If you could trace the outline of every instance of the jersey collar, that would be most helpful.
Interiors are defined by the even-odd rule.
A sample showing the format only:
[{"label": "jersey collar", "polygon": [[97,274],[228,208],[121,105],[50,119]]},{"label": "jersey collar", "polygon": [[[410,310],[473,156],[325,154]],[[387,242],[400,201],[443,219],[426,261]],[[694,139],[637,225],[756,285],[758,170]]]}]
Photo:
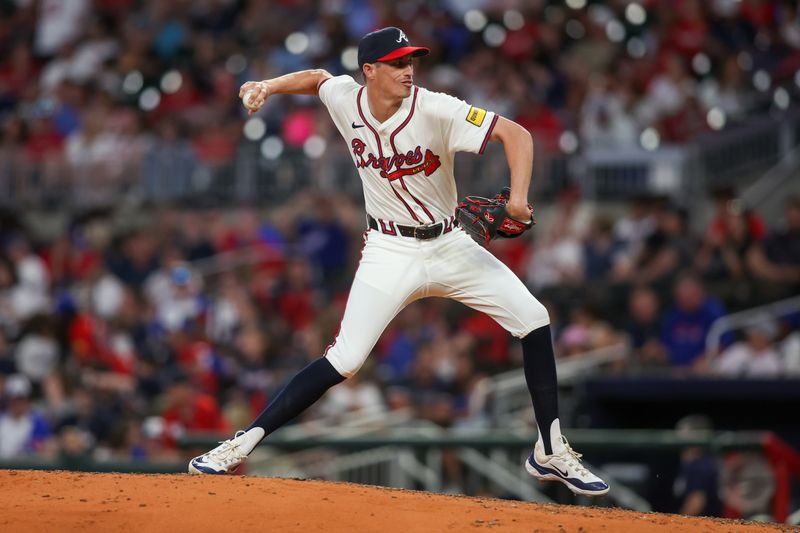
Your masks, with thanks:
[{"label": "jersey collar", "polygon": [[394,114],[382,123],[378,122],[373,116],[369,106],[366,87],[360,93],[358,104],[362,111],[363,115],[373,128],[381,134],[392,131],[403,122],[404,122],[412,111],[412,104],[416,99],[416,94],[418,90],[417,86],[412,86],[412,91],[410,95],[402,101],[400,106]]}]

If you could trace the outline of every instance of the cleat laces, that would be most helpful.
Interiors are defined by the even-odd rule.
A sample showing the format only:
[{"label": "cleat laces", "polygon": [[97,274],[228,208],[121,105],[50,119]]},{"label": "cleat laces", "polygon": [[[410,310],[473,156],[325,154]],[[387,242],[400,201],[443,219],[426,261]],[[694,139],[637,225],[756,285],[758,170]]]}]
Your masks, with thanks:
[{"label": "cleat laces", "polygon": [[227,466],[229,464],[242,461],[247,456],[240,448],[241,442],[236,440],[246,432],[241,430],[236,432],[236,433],[232,439],[224,441],[220,441],[220,446],[208,453],[209,458],[216,462]]},{"label": "cleat laces", "polygon": [[571,467],[575,469],[578,474],[585,476],[589,474],[589,471],[582,465],[581,460],[582,454],[579,453],[573,450],[566,439],[562,434],[561,439],[565,449],[559,455],[559,457],[565,460]]}]

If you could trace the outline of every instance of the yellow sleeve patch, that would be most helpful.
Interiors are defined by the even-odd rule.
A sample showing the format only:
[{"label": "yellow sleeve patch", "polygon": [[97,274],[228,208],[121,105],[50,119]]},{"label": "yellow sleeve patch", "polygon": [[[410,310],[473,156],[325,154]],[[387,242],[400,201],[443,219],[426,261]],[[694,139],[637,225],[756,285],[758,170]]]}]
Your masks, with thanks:
[{"label": "yellow sleeve patch", "polygon": [[471,107],[467,115],[466,120],[479,128],[481,126],[485,118],[487,112],[483,109],[475,107]]}]

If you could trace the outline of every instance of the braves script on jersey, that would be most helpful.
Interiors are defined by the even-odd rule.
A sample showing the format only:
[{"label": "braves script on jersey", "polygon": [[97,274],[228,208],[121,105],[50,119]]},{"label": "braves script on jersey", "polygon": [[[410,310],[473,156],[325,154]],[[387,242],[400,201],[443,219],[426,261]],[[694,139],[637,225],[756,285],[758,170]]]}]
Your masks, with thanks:
[{"label": "braves script on jersey", "polygon": [[426,224],[443,220],[452,215],[458,200],[453,173],[454,153],[461,151],[483,153],[497,119],[495,114],[469,105],[455,97],[415,87],[394,115],[381,124],[375,120],[369,109],[366,90],[351,77],[344,75],[325,80],[319,88],[319,95],[339,131],[349,146],[364,187],[366,211],[377,218],[408,225]]}]

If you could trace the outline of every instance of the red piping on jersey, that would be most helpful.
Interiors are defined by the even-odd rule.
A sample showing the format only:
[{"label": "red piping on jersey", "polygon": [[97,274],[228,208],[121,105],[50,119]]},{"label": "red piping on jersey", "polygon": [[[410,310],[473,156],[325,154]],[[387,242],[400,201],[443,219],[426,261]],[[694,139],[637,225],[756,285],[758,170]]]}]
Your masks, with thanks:
[{"label": "red piping on jersey", "polygon": [[479,150],[479,154],[483,154],[484,151],[487,144],[498,119],[498,115],[497,117],[496,113],[487,132],[484,140]]},{"label": "red piping on jersey", "polygon": [[371,130],[375,137],[379,152],[379,156],[382,160],[383,158],[382,148],[380,138],[378,133],[366,119],[361,106],[360,99],[364,89],[363,85],[357,94],[357,108],[360,116],[365,125]]},{"label": "red piping on jersey", "polygon": [[422,222],[416,215],[413,211],[408,204],[390,182],[389,186],[396,196],[404,205],[416,222],[422,224]]},{"label": "red piping on jersey", "polygon": [[331,79],[330,77],[324,79],[317,84],[317,92],[319,92],[319,90],[323,84],[327,81]]},{"label": "red piping on jersey", "polygon": [[435,218],[433,216],[423,203],[413,195],[407,187],[402,176],[399,180],[403,188],[419,206],[423,209],[426,214],[430,219],[432,223],[435,222]]},{"label": "red piping on jersey", "polygon": [[[378,133],[366,119],[362,109],[360,99],[365,87],[362,86],[357,93],[357,106],[358,112],[364,124],[368,127],[375,137],[379,152],[379,157],[383,160],[383,155],[380,137]],[[388,185],[405,207],[415,221],[421,224],[422,222],[417,216],[408,204],[400,195],[391,183],[390,181]]]},{"label": "red piping on jersey", "polygon": [[[418,87],[414,87],[414,92],[412,100],[410,112],[406,118],[394,131],[390,136],[390,143],[396,156],[399,153],[394,142],[395,136],[409,123],[414,113],[416,105],[416,101],[419,89]],[[410,192],[403,179],[400,177],[400,182],[404,189],[418,205],[422,208],[426,215],[430,218],[431,222],[435,222],[435,219],[426,206]]]},{"label": "red piping on jersey", "polygon": [[409,122],[413,115],[415,110],[415,106],[418,92],[418,87],[414,87],[414,93],[413,97],[410,111],[408,115],[404,121],[398,126],[390,136],[390,143],[393,149],[396,154],[398,153],[394,143],[394,138]]}]

